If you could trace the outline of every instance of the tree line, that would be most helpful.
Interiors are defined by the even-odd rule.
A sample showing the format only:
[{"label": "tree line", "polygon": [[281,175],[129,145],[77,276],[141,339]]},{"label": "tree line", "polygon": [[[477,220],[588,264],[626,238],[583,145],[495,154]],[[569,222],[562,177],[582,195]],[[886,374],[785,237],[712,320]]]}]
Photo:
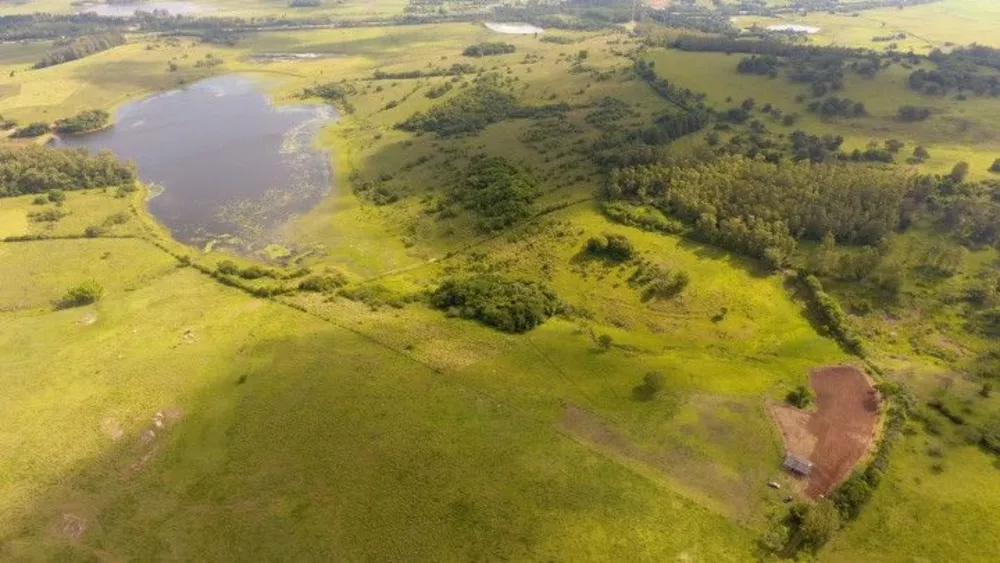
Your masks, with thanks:
[{"label": "tree line", "polygon": [[57,45],[55,49],[46,54],[42,59],[35,63],[34,68],[39,69],[79,59],[95,53],[110,49],[125,43],[125,36],[119,32],[110,32],[99,35],[93,35],[80,37]]}]

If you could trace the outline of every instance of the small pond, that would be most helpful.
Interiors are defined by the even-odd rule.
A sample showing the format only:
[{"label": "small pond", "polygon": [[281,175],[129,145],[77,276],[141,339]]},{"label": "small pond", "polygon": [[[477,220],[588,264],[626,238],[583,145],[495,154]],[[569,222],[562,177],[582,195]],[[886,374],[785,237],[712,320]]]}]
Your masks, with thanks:
[{"label": "small pond", "polygon": [[543,28],[524,23],[501,23],[487,22],[483,24],[489,29],[496,32],[508,34],[532,34],[545,32]]},{"label": "small pond", "polygon": [[788,32],[793,33],[810,34],[814,34],[820,31],[819,27],[795,24],[780,24],[778,25],[771,25],[766,28],[769,31]]},{"label": "small pond", "polygon": [[136,11],[150,12],[157,11],[165,11],[172,15],[183,15],[203,13],[212,10],[208,6],[187,1],[171,1],[166,1],[137,2],[125,4],[108,4],[102,3],[82,6],[78,9],[78,13],[94,13],[100,16],[111,17],[132,17]]},{"label": "small pond", "polygon": [[240,74],[203,80],[185,88],[163,93],[125,105],[115,116],[115,126],[102,131],[60,140],[59,145],[87,147],[92,150],[109,149],[120,157],[135,162],[140,178],[159,193],[148,201],[149,210],[178,240],[200,246],[212,242],[245,252],[259,250],[271,242],[273,230],[293,216],[309,210],[330,190],[332,179],[329,155],[313,146],[318,131],[337,116],[331,107],[316,105],[273,106],[254,80]]}]

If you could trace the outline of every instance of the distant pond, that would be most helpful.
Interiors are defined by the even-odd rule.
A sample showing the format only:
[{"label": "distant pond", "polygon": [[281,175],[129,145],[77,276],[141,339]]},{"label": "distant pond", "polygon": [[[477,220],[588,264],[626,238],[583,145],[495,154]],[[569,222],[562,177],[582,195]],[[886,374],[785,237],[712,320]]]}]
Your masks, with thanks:
[{"label": "distant pond", "polygon": [[115,125],[107,130],[58,140],[61,146],[83,146],[92,150],[109,149],[121,158],[135,162],[140,177],[157,195],[148,201],[149,211],[181,241],[199,246],[212,242],[244,252],[259,250],[271,242],[272,231],[293,216],[309,210],[330,190],[332,179],[329,155],[313,146],[318,131],[337,116],[331,107],[316,105],[274,106],[253,80],[238,74],[203,80],[182,89],[170,91],[125,105],[116,115]]},{"label": "distant pond", "polygon": [[98,3],[85,5],[77,9],[78,13],[94,13],[100,16],[109,17],[132,17],[136,11],[151,12],[157,11],[166,12],[172,15],[187,15],[200,13],[212,10],[209,6],[187,1],[152,1],[114,4]]}]

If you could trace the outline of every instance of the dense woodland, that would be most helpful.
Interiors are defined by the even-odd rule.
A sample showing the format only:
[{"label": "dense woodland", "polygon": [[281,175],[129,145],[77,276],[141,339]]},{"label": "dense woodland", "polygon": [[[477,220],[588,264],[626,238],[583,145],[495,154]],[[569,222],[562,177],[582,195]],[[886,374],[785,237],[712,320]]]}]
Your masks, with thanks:
[{"label": "dense woodland", "polygon": [[606,192],[610,200],[628,200],[655,207],[688,225],[692,236],[763,259],[774,267],[780,267],[795,249],[797,240],[809,239],[818,240],[828,233],[847,244],[876,244],[898,225],[902,200],[908,185],[908,179],[894,171],[875,167],[836,164],[788,163],[776,164],[740,156],[727,156],[712,161],[688,165],[649,165],[616,170],[609,177]]},{"label": "dense woodland", "polygon": [[74,190],[107,187],[121,187],[131,190],[136,180],[133,167],[120,161],[111,153],[106,151],[93,155],[82,149],[56,149],[44,146],[30,145],[22,148],[0,147],[0,197],[39,193],[55,190]]}]

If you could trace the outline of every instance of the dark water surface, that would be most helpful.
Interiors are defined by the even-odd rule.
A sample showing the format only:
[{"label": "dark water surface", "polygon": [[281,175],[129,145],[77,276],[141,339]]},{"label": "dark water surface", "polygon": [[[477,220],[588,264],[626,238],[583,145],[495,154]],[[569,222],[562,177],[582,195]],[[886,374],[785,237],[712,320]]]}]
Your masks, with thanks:
[{"label": "dark water surface", "polygon": [[66,138],[59,143],[65,146],[82,146],[94,150],[108,148],[122,158],[136,163],[140,178],[158,192],[157,186],[164,190],[148,202],[150,212],[171,230],[176,239],[199,246],[213,240],[248,252],[270,243],[269,233],[293,215],[309,210],[328,192],[332,181],[328,154],[315,148],[313,142],[319,130],[337,116],[331,108],[317,105],[273,106],[252,80],[239,74],[203,80],[185,88],[159,94],[124,106],[116,115],[114,127],[99,132]]}]

